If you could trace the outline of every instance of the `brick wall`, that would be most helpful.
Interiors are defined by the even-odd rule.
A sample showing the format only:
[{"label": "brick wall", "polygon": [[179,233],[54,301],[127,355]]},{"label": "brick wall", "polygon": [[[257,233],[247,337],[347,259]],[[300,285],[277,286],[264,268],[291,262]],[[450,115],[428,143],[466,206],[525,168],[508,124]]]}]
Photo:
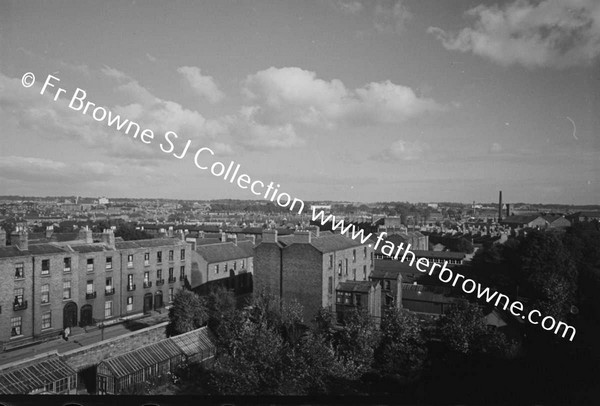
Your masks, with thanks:
[{"label": "brick wall", "polygon": [[269,291],[279,296],[280,276],[280,267],[281,263],[280,252],[280,247],[274,243],[261,243],[255,247],[254,266],[254,291],[259,292],[263,290]]}]

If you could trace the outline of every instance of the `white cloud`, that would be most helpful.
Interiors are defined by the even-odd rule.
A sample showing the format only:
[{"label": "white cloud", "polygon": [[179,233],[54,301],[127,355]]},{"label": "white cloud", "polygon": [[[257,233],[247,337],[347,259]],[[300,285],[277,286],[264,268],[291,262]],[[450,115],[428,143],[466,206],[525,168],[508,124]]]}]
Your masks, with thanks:
[{"label": "white cloud", "polygon": [[178,68],[177,72],[184,77],[187,82],[194,90],[197,94],[207,99],[211,103],[216,103],[222,100],[225,96],[223,92],[219,89],[212,76],[202,75],[201,71],[198,67],[184,66]]},{"label": "white cloud", "polygon": [[343,12],[349,14],[358,14],[364,8],[362,2],[355,0],[338,0],[334,2],[335,7],[336,7]]},{"label": "white cloud", "polygon": [[18,180],[38,182],[67,182],[81,183],[96,180],[103,180],[108,177],[112,177],[118,174],[117,168],[104,162],[67,163],[43,158],[16,156],[7,156],[0,159],[0,177],[11,180]]},{"label": "white cloud", "polygon": [[473,53],[491,60],[504,66],[519,64],[529,68],[549,67],[562,68],[592,64],[600,54],[600,2],[596,0],[546,0],[532,4],[526,0],[518,0],[502,7],[480,5],[467,11],[466,15],[475,20],[472,26],[464,28],[456,34],[449,33],[437,27],[429,27],[428,32],[434,34],[443,44],[446,49]]},{"label": "white cloud", "polygon": [[423,159],[425,151],[428,149],[428,145],[417,141],[412,142],[399,139],[390,145],[390,147],[382,153],[373,157],[372,159],[393,162],[401,160],[404,161],[410,161]]},{"label": "white cloud", "polygon": [[374,19],[375,29],[379,32],[386,32],[399,33],[403,31],[408,21],[412,19],[413,15],[403,2],[399,0],[384,0],[376,2],[374,13]]},{"label": "white cloud", "polygon": [[498,143],[495,142],[491,144],[489,151],[489,153],[494,154],[496,154],[502,152],[503,150],[502,146]]},{"label": "white cloud", "polygon": [[285,149],[304,145],[305,141],[297,135],[294,126],[290,123],[286,123],[279,125],[269,125],[258,123],[255,119],[256,108],[244,106],[232,127],[235,138],[242,145],[250,149],[256,150]]},{"label": "white cloud", "polygon": [[370,83],[363,87],[349,91],[339,79],[328,81],[317,78],[315,73],[295,67],[276,68],[272,67],[248,76],[245,82],[244,92],[254,104],[252,111],[253,119],[260,124],[277,125],[288,123],[331,128],[343,123],[364,124],[397,123],[425,112],[439,110],[444,108],[431,99],[420,98],[408,87],[397,85],[389,81]]}]

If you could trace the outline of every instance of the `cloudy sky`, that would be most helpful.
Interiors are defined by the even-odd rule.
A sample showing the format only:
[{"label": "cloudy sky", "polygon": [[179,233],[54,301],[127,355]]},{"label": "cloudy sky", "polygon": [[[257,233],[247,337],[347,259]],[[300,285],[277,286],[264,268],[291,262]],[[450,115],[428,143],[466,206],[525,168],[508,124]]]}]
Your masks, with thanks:
[{"label": "cloudy sky", "polygon": [[[238,162],[251,179],[280,183],[281,190],[303,200],[398,201],[494,201],[500,189],[506,201],[581,204],[600,203],[600,4],[597,0],[447,1],[263,1],[10,1],[0,1],[0,194],[183,198],[187,199],[252,198],[256,196],[195,167],[192,154],[200,147],[210,147],[216,154],[204,161]],[[154,141],[149,145],[67,106],[76,88],[86,90],[88,100],[156,132]],[[158,147],[166,131],[176,132],[175,153],[191,140],[188,156],[178,159]],[[47,74],[56,76],[65,92],[55,99],[55,88],[39,94]],[[26,89],[20,80],[27,71],[35,74],[36,84]]]}]

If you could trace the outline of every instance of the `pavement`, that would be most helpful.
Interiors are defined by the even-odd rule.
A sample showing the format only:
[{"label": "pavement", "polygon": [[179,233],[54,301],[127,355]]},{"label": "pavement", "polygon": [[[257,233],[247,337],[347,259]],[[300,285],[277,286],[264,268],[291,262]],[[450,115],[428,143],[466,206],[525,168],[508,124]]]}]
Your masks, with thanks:
[{"label": "pavement", "polygon": [[77,349],[81,347],[96,343],[154,325],[168,320],[168,313],[164,311],[160,314],[155,312],[142,318],[126,321],[108,326],[102,329],[96,326],[84,328],[74,328],[67,341],[58,335],[55,339],[30,345],[29,346],[5,351],[0,354],[0,367],[5,364],[23,360],[33,357],[43,353],[50,352],[55,350],[61,353]]}]

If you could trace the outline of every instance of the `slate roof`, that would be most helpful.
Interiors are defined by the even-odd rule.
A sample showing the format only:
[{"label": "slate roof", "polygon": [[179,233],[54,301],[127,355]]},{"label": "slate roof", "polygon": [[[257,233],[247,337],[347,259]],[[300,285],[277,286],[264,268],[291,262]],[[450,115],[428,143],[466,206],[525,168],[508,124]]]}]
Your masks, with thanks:
[{"label": "slate roof", "polygon": [[340,291],[351,292],[368,293],[372,287],[376,287],[379,282],[373,281],[348,281],[344,282],[339,282],[336,289]]},{"label": "slate roof", "polygon": [[148,239],[142,240],[126,241],[120,242],[116,241],[115,245],[117,249],[132,249],[147,248],[167,246],[180,245],[185,245],[185,242],[177,238],[158,238],[156,239]]},{"label": "slate roof", "polygon": [[247,242],[243,242],[243,246],[237,245],[231,242],[224,242],[226,243],[221,243],[197,246],[195,251],[210,264],[232,260],[247,258],[254,255],[246,248]]},{"label": "slate roof", "polygon": [[421,301],[435,303],[452,303],[455,299],[446,295],[444,292],[449,292],[449,289],[445,289],[441,287],[431,288],[421,285],[402,284],[402,296],[403,300]]},{"label": "slate roof", "polygon": [[404,262],[396,260],[375,259],[374,264],[374,269],[371,273],[371,278],[384,279],[397,279],[399,274],[402,274],[403,279],[407,276],[412,276],[416,274],[423,274],[414,267],[410,265],[408,262]]},{"label": "slate roof", "polygon": [[311,244],[318,250],[324,253],[346,249],[359,246],[363,245],[357,241],[339,234],[320,236],[311,240]]},{"label": "slate roof", "polygon": [[517,215],[509,216],[504,218],[499,222],[502,224],[526,224],[531,222],[542,216],[538,214],[534,214],[530,215]]},{"label": "slate roof", "polygon": [[0,371],[0,394],[27,394],[36,389],[45,388],[45,385],[72,376],[76,376],[76,371],[54,354],[44,359],[38,359]]},{"label": "slate roof", "polygon": [[32,255],[38,255],[53,254],[69,252],[68,250],[51,244],[36,244],[34,245],[29,245],[27,250],[21,250],[14,246],[10,246],[0,247],[0,258],[20,257]]}]

